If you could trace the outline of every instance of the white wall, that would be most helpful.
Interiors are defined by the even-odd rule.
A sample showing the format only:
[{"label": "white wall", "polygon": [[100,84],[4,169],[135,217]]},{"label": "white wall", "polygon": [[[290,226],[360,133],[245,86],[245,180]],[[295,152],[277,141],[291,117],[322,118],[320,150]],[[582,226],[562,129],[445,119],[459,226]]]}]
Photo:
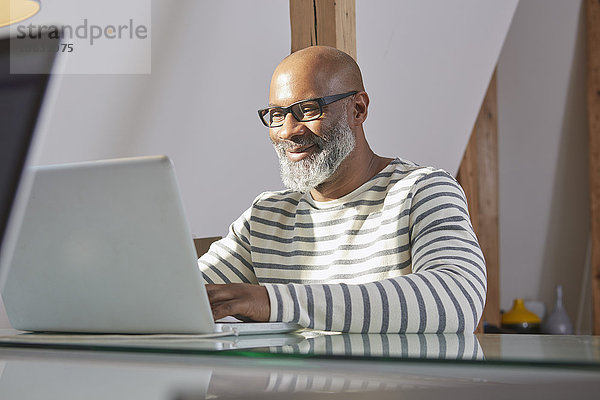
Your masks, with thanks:
[{"label": "white wall", "polygon": [[367,91],[371,97],[370,114],[365,125],[366,134],[374,150],[389,156],[402,156],[420,164],[439,167],[456,174],[496,63],[518,0],[455,0],[451,1],[393,0],[357,0],[357,57],[363,71]]},{"label": "white wall", "polygon": [[290,43],[288,2],[266,0],[225,2],[186,0],[153,0],[152,5],[152,75],[90,76],[64,76],[55,111],[40,164],[153,154],[169,154],[174,160],[192,230],[198,236],[224,235],[230,223],[246,209],[257,194],[264,190],[281,188],[276,158],[269,142],[267,132],[258,119],[256,110],[268,103],[268,86],[273,66],[289,53]]},{"label": "white wall", "polygon": [[[498,67],[500,220],[501,307],[507,311],[511,306],[512,300],[518,297],[543,300],[550,307],[554,301],[554,286],[563,283],[566,308],[575,324],[588,238],[589,225],[585,48],[585,28],[583,8],[581,0],[521,0],[501,54]],[[583,330],[590,332],[589,308]]]}]

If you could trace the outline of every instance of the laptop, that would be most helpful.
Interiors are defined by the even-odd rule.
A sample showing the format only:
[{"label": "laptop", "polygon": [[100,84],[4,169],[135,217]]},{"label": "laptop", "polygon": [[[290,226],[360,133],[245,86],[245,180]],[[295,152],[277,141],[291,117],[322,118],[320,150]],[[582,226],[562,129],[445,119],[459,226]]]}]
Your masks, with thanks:
[{"label": "laptop", "polygon": [[60,54],[55,51],[59,44],[59,39],[48,37],[47,33],[40,33],[39,37],[31,38],[0,37],[0,123],[2,127],[0,131],[0,288],[4,281],[23,211],[23,205],[30,188],[31,176],[24,173],[24,167],[32,162],[36,157],[50,112],[48,97],[52,97],[56,90],[56,79],[50,81],[50,73],[60,71]]},{"label": "laptop", "polygon": [[9,319],[14,329],[31,331],[144,334],[203,334],[216,333],[255,334],[288,332],[300,329],[299,325],[279,322],[267,323],[214,323],[201,272],[198,267],[196,252],[180,195],[173,164],[167,156],[142,157],[33,167],[33,182],[2,295]]}]

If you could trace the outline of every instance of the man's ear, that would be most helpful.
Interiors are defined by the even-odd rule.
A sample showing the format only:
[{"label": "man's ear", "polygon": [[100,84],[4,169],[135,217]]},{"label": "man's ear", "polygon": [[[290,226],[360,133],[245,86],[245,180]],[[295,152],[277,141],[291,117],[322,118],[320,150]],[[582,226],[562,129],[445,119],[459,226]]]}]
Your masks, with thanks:
[{"label": "man's ear", "polygon": [[349,122],[353,125],[361,125],[366,119],[368,114],[369,98],[367,92],[362,91],[355,94],[352,104],[352,108],[349,117]]}]

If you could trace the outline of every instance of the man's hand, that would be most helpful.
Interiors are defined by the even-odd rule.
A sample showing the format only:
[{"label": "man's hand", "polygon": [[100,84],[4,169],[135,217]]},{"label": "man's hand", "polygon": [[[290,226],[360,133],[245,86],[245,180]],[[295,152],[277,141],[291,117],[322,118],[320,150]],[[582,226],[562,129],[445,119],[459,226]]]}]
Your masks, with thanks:
[{"label": "man's hand", "polygon": [[265,287],[257,285],[242,283],[235,283],[231,284],[206,284],[206,288],[214,319],[216,320],[228,316],[236,316],[245,317],[259,322],[269,321],[270,315],[270,305],[268,293]]}]

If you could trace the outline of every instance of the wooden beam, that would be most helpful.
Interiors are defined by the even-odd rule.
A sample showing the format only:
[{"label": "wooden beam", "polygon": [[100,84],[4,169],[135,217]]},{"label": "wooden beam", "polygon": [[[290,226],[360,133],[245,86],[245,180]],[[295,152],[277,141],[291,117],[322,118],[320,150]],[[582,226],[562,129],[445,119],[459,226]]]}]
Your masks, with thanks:
[{"label": "wooden beam", "polygon": [[290,0],[289,6],[290,10],[291,42],[291,53],[306,47],[312,46],[317,44],[316,19],[315,15],[314,0]]},{"label": "wooden beam", "polygon": [[593,331],[594,335],[600,335],[600,0],[586,0],[587,38],[587,60],[588,111],[589,133],[589,163],[590,207],[592,253],[591,258],[591,275],[593,314]]},{"label": "wooden beam", "polygon": [[460,183],[467,197],[469,213],[471,218],[472,225],[478,237],[479,235],[479,200],[478,196],[479,190],[479,171],[477,161],[477,135],[473,131],[468,142],[458,173],[457,179]]},{"label": "wooden beam", "polygon": [[[492,77],[473,130],[458,173],[457,178],[463,187],[469,204],[469,211],[474,229],[479,241],[486,261],[488,280],[487,300],[482,320],[500,327],[499,262],[499,233],[498,229],[499,215],[498,160],[497,83],[496,70]],[[476,332],[484,332],[481,323]]]},{"label": "wooden beam", "polygon": [[291,46],[291,53],[306,47],[316,45],[324,45],[337,48],[349,54],[356,60],[356,33],[355,0],[290,0]]},{"label": "wooden beam", "polygon": [[495,70],[491,81],[475,126],[478,138],[477,154],[479,169],[479,232],[482,250],[486,259],[488,278],[487,304],[483,316],[483,320],[495,325],[500,326],[499,259],[499,192],[498,159],[497,80],[497,74]]}]

